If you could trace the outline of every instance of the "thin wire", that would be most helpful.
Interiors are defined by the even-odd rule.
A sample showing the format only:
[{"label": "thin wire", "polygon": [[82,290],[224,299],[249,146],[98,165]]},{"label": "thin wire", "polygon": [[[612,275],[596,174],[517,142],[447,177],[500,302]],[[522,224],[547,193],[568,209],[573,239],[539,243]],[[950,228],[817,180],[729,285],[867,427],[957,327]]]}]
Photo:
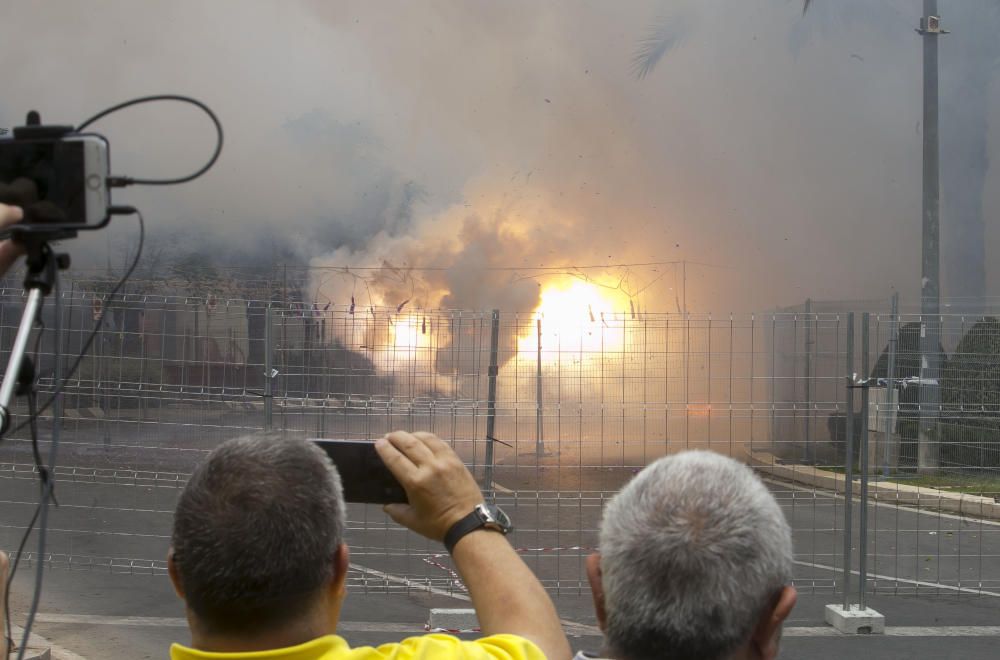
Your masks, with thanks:
[{"label": "thin wire", "polygon": [[205,104],[188,96],[167,94],[142,97],[127,101],[111,107],[93,116],[82,123],[76,128],[76,132],[81,132],[89,125],[114,112],[131,106],[150,102],[172,100],[191,104],[196,106],[206,113],[214,124],[217,132],[217,142],[216,147],[209,161],[200,169],[188,176],[170,179],[144,179],[129,177],[110,177],[112,185],[120,186],[131,185],[171,185],[188,182],[199,177],[209,170],[216,162],[222,151],[224,139],[222,125],[215,113]]},{"label": "thin wire", "polygon": [[[46,480],[43,484],[39,505],[40,513],[38,539],[38,549],[36,561],[36,570],[34,592],[29,614],[24,628],[21,646],[18,655],[18,660],[23,660],[31,630],[35,619],[40,601],[44,571],[44,560],[47,537],[47,523],[50,497],[52,496],[52,480]],[[33,433],[38,433],[34,423],[32,422]],[[54,455],[55,449],[54,445],[50,453]],[[36,418],[32,414],[32,419]]]},{"label": "thin wire", "polygon": [[[16,557],[8,580],[5,598],[8,638],[12,630],[10,618],[9,600],[14,578],[22,555],[28,539],[41,515],[41,524],[39,534],[39,550],[36,560],[36,583],[34,591],[32,605],[19,648],[18,659],[22,659],[27,646],[30,632],[40,597],[42,574],[42,565],[44,557],[45,533],[49,497],[52,493],[52,483],[46,476],[48,471],[41,465],[40,472],[40,497],[31,520],[19,545]],[[32,443],[37,462],[39,458],[37,448],[38,433],[36,424],[32,415],[31,429]],[[28,396],[29,415],[33,412],[36,400],[35,393],[31,392]]]},{"label": "thin wire", "polygon": [[34,513],[21,540],[16,553],[6,585],[6,589],[4,603],[6,619],[5,623],[6,627],[6,637],[9,645],[8,652],[13,649],[9,648],[13,645],[10,606],[10,594],[12,587],[14,576],[16,572],[27,541],[31,534],[37,521],[41,511],[41,502],[36,504]]},{"label": "thin wire", "polygon": [[[10,609],[10,594],[15,576],[27,541],[33,530],[41,511],[41,493],[39,502],[20,542],[8,575],[4,597],[5,627],[5,636],[8,642],[8,654],[11,649],[13,642]],[[38,447],[38,435],[36,423],[34,419],[30,425],[31,433],[31,442],[34,461],[39,474],[41,488],[45,489],[50,487],[48,479],[48,472],[42,463]],[[41,338],[45,329],[40,308],[38,318],[38,330],[35,344],[33,361],[37,366]],[[27,395],[29,416],[34,412],[36,401],[36,394],[33,384]],[[21,640],[23,645],[26,640]]]},{"label": "thin wire", "polygon": [[[565,271],[573,269],[601,269],[660,266],[682,264],[685,260],[661,261],[626,263],[577,265],[573,264],[568,264],[557,266],[523,266],[493,267],[485,266],[478,269],[484,271],[507,271],[511,272],[526,271]],[[459,266],[443,267],[421,267],[405,265],[397,266],[334,266],[302,265],[288,270],[301,271],[323,270],[347,272],[354,271],[376,271],[389,270],[398,271],[445,272],[460,268]],[[687,260],[686,264],[699,266],[732,270],[740,270],[731,266]],[[247,265],[215,266],[219,270],[259,270],[261,266]],[[90,270],[100,270],[98,267]]]},{"label": "thin wire", "polygon": [[[54,496],[54,482],[51,476],[55,469],[60,427],[58,418],[54,417],[49,450],[49,462],[47,468],[39,466],[42,491],[39,504],[40,514],[38,518],[39,532],[34,591],[28,617],[24,627],[22,641],[17,660],[23,660],[40,602],[44,573],[45,548],[47,540],[49,503],[50,499],[58,504]],[[60,304],[61,290],[58,269],[55,271],[55,292],[57,303],[55,309],[57,331],[54,352],[54,374],[57,379],[61,376],[62,344],[62,317]],[[38,456],[37,447],[38,430],[36,421],[38,413],[34,411],[35,400],[33,386],[29,391],[29,420],[33,445],[36,449],[36,461]],[[36,341],[36,361],[40,337]],[[137,253],[141,251],[141,240]],[[57,405],[57,413],[62,411]]]},{"label": "thin wire", "polygon": [[77,356],[67,373],[56,386],[52,394],[40,408],[26,420],[17,425],[10,433],[13,434],[32,422],[49,408],[62,391],[74,374],[90,348],[99,330],[103,325],[105,317],[110,309],[114,298],[123,286],[127,282],[137,266],[143,249],[145,233],[143,216],[138,210],[132,209],[138,218],[140,230],[138,247],[132,263],[128,270],[118,282],[109,295],[101,314],[80,352]]}]

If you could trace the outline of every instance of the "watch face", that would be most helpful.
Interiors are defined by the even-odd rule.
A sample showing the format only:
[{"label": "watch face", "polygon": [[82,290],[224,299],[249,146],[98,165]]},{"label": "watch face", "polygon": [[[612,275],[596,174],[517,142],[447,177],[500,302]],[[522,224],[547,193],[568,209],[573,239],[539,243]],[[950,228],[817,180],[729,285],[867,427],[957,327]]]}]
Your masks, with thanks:
[{"label": "watch face", "polygon": [[495,505],[483,504],[483,508],[490,519],[487,525],[495,528],[505,534],[509,533],[514,529],[510,519],[504,511]]}]

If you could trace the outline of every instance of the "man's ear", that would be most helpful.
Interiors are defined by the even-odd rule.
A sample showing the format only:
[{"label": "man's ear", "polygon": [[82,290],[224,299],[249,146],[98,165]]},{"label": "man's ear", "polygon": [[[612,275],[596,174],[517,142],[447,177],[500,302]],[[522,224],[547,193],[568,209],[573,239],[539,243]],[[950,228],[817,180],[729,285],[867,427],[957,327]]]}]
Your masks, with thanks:
[{"label": "man's ear", "polygon": [[185,599],[183,586],[179,571],[175,561],[175,553],[173,547],[171,546],[168,551],[167,558],[167,567],[170,580],[177,596],[183,600]]},{"label": "man's ear", "polygon": [[332,559],[333,565],[333,575],[328,585],[326,596],[329,630],[329,634],[335,634],[339,623],[341,609],[346,595],[346,579],[349,566],[349,552],[347,544],[341,543],[337,548]]},{"label": "man's ear", "polygon": [[605,597],[603,585],[603,578],[601,566],[601,556],[599,552],[594,552],[587,557],[586,562],[586,570],[592,593],[594,604],[595,612],[599,627],[602,631],[606,630],[607,617],[605,603]]},{"label": "man's ear", "polygon": [[339,594],[343,593],[350,562],[350,554],[347,544],[341,543],[335,552],[333,560],[334,564],[334,575],[330,586]]},{"label": "man's ear", "polygon": [[764,612],[753,634],[752,643],[756,649],[759,657],[765,660],[777,659],[782,625],[791,612],[797,600],[797,593],[794,587],[785,585],[776,597],[771,608]]}]

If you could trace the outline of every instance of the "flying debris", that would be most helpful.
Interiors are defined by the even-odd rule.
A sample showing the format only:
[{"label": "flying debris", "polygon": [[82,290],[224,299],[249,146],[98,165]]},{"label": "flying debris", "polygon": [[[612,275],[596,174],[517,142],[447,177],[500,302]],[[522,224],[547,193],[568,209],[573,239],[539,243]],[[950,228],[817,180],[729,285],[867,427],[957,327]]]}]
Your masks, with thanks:
[{"label": "flying debris", "polygon": [[397,313],[400,313],[408,302],[411,300],[408,298],[399,304],[396,309]]}]

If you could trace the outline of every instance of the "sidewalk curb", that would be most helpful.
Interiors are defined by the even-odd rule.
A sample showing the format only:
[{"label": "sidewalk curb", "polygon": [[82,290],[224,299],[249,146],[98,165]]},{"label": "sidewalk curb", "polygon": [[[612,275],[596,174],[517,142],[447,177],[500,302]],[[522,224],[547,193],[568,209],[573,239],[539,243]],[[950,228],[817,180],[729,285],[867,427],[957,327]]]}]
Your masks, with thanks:
[{"label": "sidewalk curb", "polygon": [[[88,660],[82,656],[61,646],[54,644],[45,638],[33,632],[29,640],[30,645],[28,650],[25,655],[26,660],[44,660],[47,656],[53,660]],[[12,625],[12,636],[15,641],[19,643],[25,631],[20,626]],[[15,652],[11,651],[11,656],[16,657]]]},{"label": "sidewalk curb", "polygon": [[[873,481],[869,481],[869,491],[871,499],[876,502],[912,506],[921,509],[928,509],[991,520],[1000,520],[1000,504],[992,498],[960,493],[952,493],[932,488],[893,482]],[[831,491],[842,496],[845,491],[845,475],[802,464],[781,464],[777,456],[764,452],[755,452],[749,456],[749,464],[760,473],[781,480]]]}]

